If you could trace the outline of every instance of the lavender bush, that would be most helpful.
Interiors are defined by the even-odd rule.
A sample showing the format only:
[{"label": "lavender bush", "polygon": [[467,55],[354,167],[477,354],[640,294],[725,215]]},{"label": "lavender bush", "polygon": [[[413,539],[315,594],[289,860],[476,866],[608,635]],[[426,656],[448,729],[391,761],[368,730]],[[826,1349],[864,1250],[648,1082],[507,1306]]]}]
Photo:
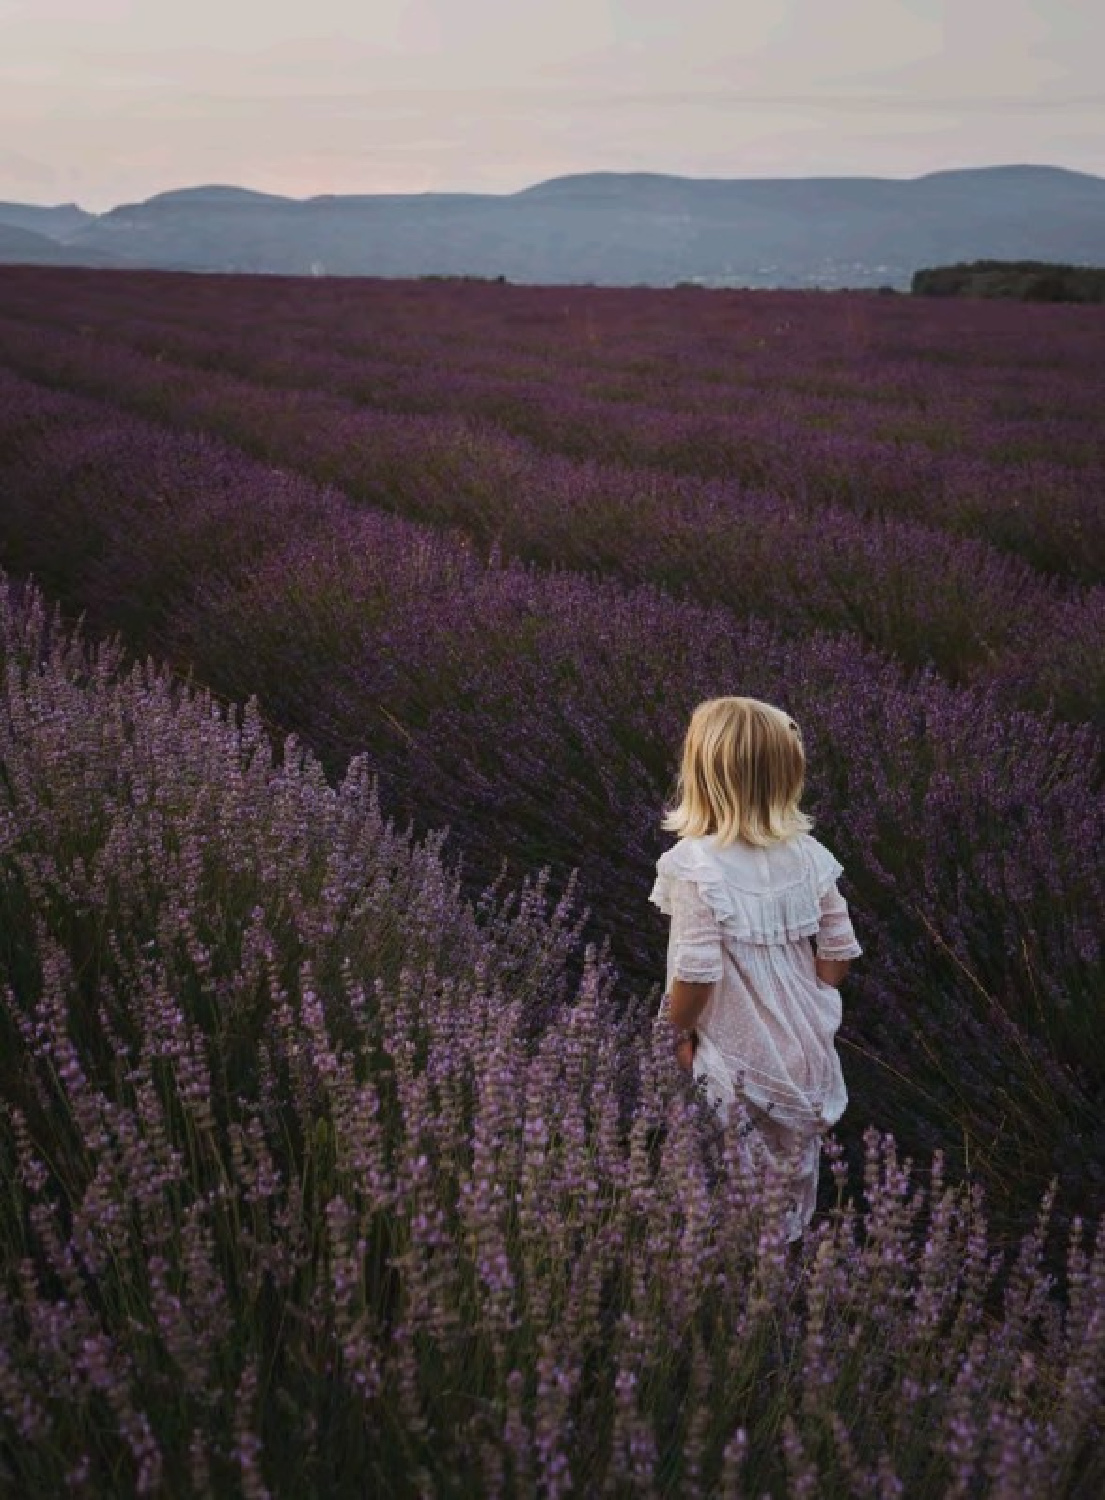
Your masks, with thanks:
[{"label": "lavender bush", "polygon": [[1044,1271],[1054,1186],[1019,1245],[995,1249],[980,1187],[949,1184],[940,1155],[917,1167],[886,1134],[866,1132],[862,1178],[849,1185],[839,1143],[829,1138],[824,1210],[794,1260],[781,1239],[779,1183],[750,1181],[673,1064],[660,1026],[623,1001],[608,963],[582,943],[578,916],[536,886],[467,903],[436,839],[419,844],[384,820],[367,761],[356,757],[336,785],[293,737],[274,750],[254,703],[230,709],[149,663],[128,665],[117,644],[88,645],[48,614],[39,592],[0,582],[0,952],[6,977],[0,1017],[0,1154],[8,1187],[0,1207],[0,1477],[17,1494],[541,1494],[1094,1496],[1105,1482],[1099,1432],[1105,1409],[1105,1230],[1072,1222],[1056,1277]]}]

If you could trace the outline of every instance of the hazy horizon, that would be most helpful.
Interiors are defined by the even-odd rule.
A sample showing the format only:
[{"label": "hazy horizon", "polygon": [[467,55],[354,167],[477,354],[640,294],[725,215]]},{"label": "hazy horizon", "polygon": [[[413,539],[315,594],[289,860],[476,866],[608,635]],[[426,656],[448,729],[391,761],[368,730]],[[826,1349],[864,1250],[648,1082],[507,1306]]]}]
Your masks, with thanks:
[{"label": "hazy horizon", "polygon": [[720,15],[714,1],[564,0],[554,9],[528,14],[507,0],[374,0],[369,12],[351,0],[316,0],[308,13],[290,3],[147,0],[0,0],[0,199],[47,204],[76,202],[93,212],[187,187],[222,183],[299,198],[336,193],[513,192],[551,177],[589,171],[648,172],[694,177],[915,177],[955,168],[1024,164],[1057,166],[1105,177],[1105,99],[1096,64],[1105,46],[1105,18],[1066,0],[864,0],[786,0]]}]

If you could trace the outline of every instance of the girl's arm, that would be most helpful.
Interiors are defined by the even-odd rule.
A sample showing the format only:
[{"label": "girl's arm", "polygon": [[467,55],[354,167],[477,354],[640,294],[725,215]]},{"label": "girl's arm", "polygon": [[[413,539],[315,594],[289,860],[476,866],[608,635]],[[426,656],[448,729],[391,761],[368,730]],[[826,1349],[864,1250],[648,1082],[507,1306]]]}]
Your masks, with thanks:
[{"label": "girl's arm", "polygon": [[707,1004],[715,982],[695,982],[674,978],[667,999],[667,1015],[673,1026],[682,1034],[676,1044],[675,1055],[679,1067],[689,1073],[693,1071],[693,1061],[697,1045],[697,1037],[693,1029]]},{"label": "girl's arm", "polygon": [[670,943],[671,947],[669,1019],[680,1029],[692,1029],[705,1008],[712,990],[723,973],[723,947],[721,930],[716,917],[692,880],[675,878],[670,884],[671,920]]},{"label": "girl's arm", "polygon": [[[665,1006],[668,1019],[678,1033],[691,1033],[699,1020],[722,973],[722,940],[717,920],[692,881],[678,879],[671,886],[672,930],[672,975]],[[696,1040],[693,1034],[680,1036],[676,1046],[676,1059],[681,1069],[692,1071]]]},{"label": "girl's arm", "polygon": [[847,904],[834,881],[820,897],[820,921],[816,939],[815,969],[818,979],[836,989],[846,976],[853,960],[861,955],[862,950],[855,937]]},{"label": "girl's arm", "polygon": [[673,1025],[682,1030],[693,1030],[709,1000],[715,982],[693,982],[675,977],[671,982],[668,1015]]}]

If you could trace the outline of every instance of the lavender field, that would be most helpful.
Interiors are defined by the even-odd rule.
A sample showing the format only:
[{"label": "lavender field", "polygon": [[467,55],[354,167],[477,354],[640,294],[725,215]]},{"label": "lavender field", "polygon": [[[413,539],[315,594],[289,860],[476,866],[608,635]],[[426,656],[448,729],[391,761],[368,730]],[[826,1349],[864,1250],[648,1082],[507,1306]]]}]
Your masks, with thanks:
[{"label": "lavender field", "polygon": [[[0,278],[0,976],[0,1485],[22,1495],[1098,1495],[1105,1487],[1105,1090],[1101,780],[1105,695],[1105,310],[803,293],[706,293],[5,269]],[[831,1143],[819,1217],[789,1260],[771,1206],[685,1087],[655,1014],[666,932],[646,900],[680,736],[695,701],[733,691],[778,701],[802,723],[818,832],[839,855],[865,956],[846,985],[840,1049],[852,1102]]]}]

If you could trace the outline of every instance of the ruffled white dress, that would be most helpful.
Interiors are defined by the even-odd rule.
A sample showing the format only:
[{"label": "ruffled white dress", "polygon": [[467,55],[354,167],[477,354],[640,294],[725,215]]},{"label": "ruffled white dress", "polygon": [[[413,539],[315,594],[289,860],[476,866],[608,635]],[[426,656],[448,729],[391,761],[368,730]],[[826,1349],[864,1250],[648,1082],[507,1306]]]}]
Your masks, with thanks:
[{"label": "ruffled white dress", "polygon": [[693,1072],[719,1116],[727,1122],[735,1098],[741,1100],[741,1150],[754,1162],[794,1172],[787,1214],[787,1238],[798,1239],[815,1211],[822,1133],[842,1117],[848,1097],[834,1040],[841,1021],[841,994],[816,976],[813,947],[822,959],[851,959],[861,955],[845,901],[836,885],[843,868],[826,847],[806,833],[764,849],[743,842],[721,847],[715,837],[684,838],[660,857],[650,900],[671,918],[662,1014],[666,1011],[673,979],[712,984],[714,989],[699,1020]]}]

